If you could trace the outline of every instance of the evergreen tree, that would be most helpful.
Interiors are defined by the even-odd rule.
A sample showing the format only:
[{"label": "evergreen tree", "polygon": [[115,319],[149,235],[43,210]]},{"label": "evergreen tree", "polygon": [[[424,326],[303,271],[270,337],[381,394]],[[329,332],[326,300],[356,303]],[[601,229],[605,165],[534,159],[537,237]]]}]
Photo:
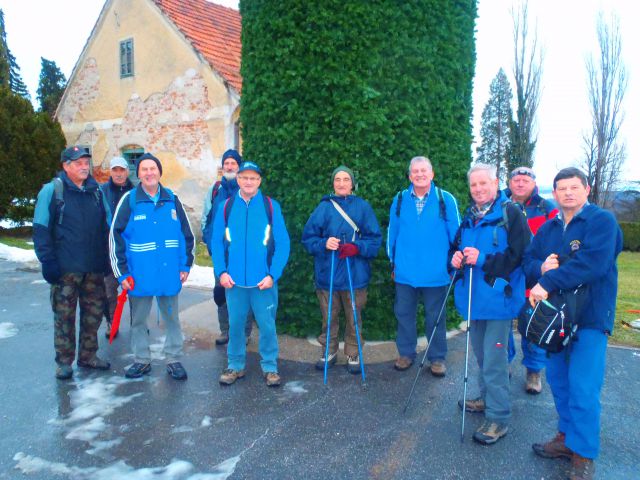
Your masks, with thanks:
[{"label": "evergreen tree", "polygon": [[21,96],[26,99],[31,100],[26,86],[23,81],[20,74],[20,68],[10,50],[7,43],[4,16],[2,9],[0,9],[0,86],[6,86],[13,92]]},{"label": "evergreen tree", "polygon": [[39,80],[39,84],[37,92],[37,99],[40,104],[40,111],[48,113],[51,118],[53,118],[59,102],[64,92],[66,85],[66,78],[54,61],[51,61],[41,57],[41,70]]},{"label": "evergreen tree", "polygon": [[511,107],[512,95],[511,87],[505,73],[501,68],[490,84],[490,97],[483,111],[481,119],[482,121],[480,134],[482,139],[482,144],[477,148],[478,162],[496,165],[498,177],[506,183],[509,169],[509,158],[511,142],[512,111]]}]

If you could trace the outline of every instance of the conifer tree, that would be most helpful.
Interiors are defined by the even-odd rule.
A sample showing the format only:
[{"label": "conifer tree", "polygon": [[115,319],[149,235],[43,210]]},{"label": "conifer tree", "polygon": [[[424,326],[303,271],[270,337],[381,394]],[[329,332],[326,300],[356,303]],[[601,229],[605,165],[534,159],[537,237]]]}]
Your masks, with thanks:
[{"label": "conifer tree", "polygon": [[26,86],[23,81],[20,74],[20,68],[10,50],[7,43],[4,16],[3,12],[0,8],[0,86],[8,87],[11,91],[21,96],[26,99],[31,100]]},{"label": "conifer tree", "polygon": [[66,78],[54,61],[48,60],[41,56],[41,70],[39,80],[39,84],[37,92],[37,99],[40,105],[40,111],[48,113],[52,119],[66,87]]}]

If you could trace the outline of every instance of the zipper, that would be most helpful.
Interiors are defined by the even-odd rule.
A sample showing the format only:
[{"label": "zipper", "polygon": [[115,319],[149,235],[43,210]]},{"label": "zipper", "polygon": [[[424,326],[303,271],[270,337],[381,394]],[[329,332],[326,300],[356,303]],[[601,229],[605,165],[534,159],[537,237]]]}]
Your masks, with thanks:
[{"label": "zipper", "polygon": [[246,202],[245,227],[245,232],[244,236],[245,240],[245,261],[244,263],[245,285],[247,285],[247,248],[248,240],[247,242],[248,232],[248,226],[249,206],[252,199],[251,198],[247,204]]}]

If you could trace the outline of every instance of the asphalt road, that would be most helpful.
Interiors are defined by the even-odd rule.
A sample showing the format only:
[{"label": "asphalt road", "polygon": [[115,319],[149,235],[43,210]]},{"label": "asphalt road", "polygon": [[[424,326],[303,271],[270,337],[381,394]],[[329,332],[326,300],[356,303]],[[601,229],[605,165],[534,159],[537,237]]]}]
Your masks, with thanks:
[{"label": "asphalt road", "polygon": [[[367,370],[367,388],[363,388],[359,378],[338,367],[330,371],[329,385],[324,387],[321,375],[309,364],[282,360],[280,368],[284,383],[280,389],[268,389],[261,378],[256,354],[249,355],[247,377],[230,387],[220,387],[216,378],[225,365],[225,351],[187,340],[184,362],[190,378],[185,382],[174,382],[165,372],[161,358],[154,361],[152,374],[137,382],[123,379],[123,369],[132,362],[128,347],[128,325],[123,325],[121,334],[110,347],[101,334],[101,355],[112,361],[112,372],[77,371],[72,382],[58,382],[54,377],[52,324],[47,285],[42,282],[39,273],[16,263],[0,260],[0,374],[0,479],[40,478],[155,480],[258,479],[547,479],[564,478],[567,461],[538,459],[529,445],[555,434],[556,416],[548,386],[540,396],[529,396],[522,391],[523,368],[515,367],[512,382],[513,418],[509,435],[491,448],[473,443],[470,437],[482,418],[468,413],[464,443],[460,439],[461,414],[455,402],[461,397],[464,360],[464,336],[449,340],[448,375],[442,380],[423,373],[407,414],[401,411],[416,371],[395,372],[390,362],[370,366]],[[638,456],[640,437],[637,410],[640,400],[640,351],[609,347],[607,372],[602,399],[602,451],[597,463],[597,479],[640,479]],[[209,292],[186,288],[181,299],[181,309],[211,300]],[[154,343],[159,347],[161,331],[154,322],[150,327]],[[476,391],[473,379],[470,395]]]}]

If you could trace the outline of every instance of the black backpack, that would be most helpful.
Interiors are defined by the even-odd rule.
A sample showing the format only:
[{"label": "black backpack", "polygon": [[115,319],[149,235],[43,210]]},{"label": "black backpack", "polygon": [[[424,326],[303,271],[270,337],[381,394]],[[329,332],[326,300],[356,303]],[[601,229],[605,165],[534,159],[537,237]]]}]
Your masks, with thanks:
[{"label": "black backpack", "polygon": [[221,188],[221,181],[216,181],[212,189],[211,198],[211,207],[208,213],[206,218],[205,227],[203,230],[203,239],[208,245],[207,239],[209,239],[212,233],[213,226],[212,221],[214,213],[214,201],[218,194]]}]

